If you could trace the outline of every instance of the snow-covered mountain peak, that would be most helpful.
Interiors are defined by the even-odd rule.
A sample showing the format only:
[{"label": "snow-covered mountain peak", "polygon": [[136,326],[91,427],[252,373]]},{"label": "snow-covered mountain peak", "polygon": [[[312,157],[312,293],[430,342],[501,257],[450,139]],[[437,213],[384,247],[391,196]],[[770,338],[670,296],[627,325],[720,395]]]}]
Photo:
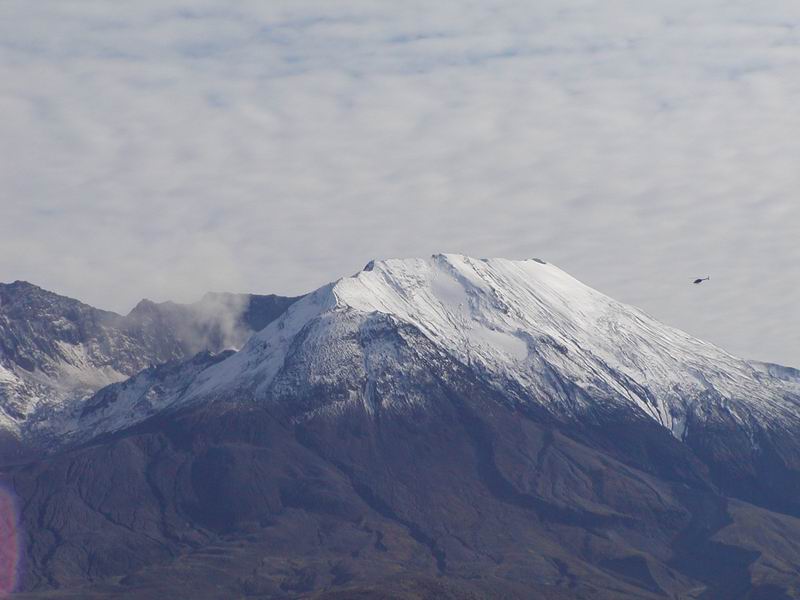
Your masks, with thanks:
[{"label": "snow-covered mountain peak", "polygon": [[660,323],[637,309],[623,304],[585,285],[555,266],[540,260],[477,259],[459,255],[439,255],[426,259],[376,261],[372,269],[340,281],[332,288],[338,305],[364,312],[383,312],[416,326],[433,340],[465,360],[480,362],[491,371],[519,379],[540,378],[539,359],[563,367],[573,381],[585,381],[598,366],[586,362],[596,360],[644,385],[667,389],[686,383],[687,370],[701,369],[711,376],[720,368],[748,373],[752,370],[746,363],[713,346]]},{"label": "snow-covered mountain peak", "polygon": [[[655,420],[681,439],[693,425],[715,419],[734,423],[750,436],[761,423],[785,429],[800,427],[800,377],[795,370],[744,361],[590,288],[553,265],[541,260],[478,259],[455,254],[441,254],[423,258],[371,261],[362,271],[324,286],[299,300],[271,297],[209,296],[196,305],[142,303],[137,319],[90,311],[80,322],[84,329],[97,321],[93,335],[74,339],[64,319],[42,319],[23,302],[21,313],[0,313],[0,339],[33,339],[26,326],[45,320],[49,325],[32,331],[54,349],[34,362],[33,342],[14,348],[0,364],[1,427],[34,426],[76,437],[124,428],[160,410],[217,399],[269,401],[287,407],[293,418],[340,411],[345,407],[363,407],[366,411],[420,409],[433,404],[435,382],[466,377],[488,387],[514,405],[537,405],[559,418],[581,420],[586,413],[620,411]],[[61,402],[54,386],[75,380],[83,371],[108,375],[109,383],[146,368],[126,384],[113,386],[84,405],[83,401]],[[221,339],[235,325],[254,333],[239,352],[185,363],[190,342]],[[154,371],[132,361],[153,355],[155,365],[166,352],[168,365]],[[219,319],[232,305],[242,317],[235,323]],[[95,391],[101,385],[81,380],[80,390]],[[52,385],[43,388],[41,378],[52,371]],[[61,313],[45,302],[45,315]]]},{"label": "snow-covered mountain peak", "polygon": [[[561,331],[581,320],[591,320],[604,311],[612,300],[580,282],[556,267],[538,260],[477,259],[455,254],[438,254],[426,259],[393,259],[375,262],[370,270],[361,271],[353,277],[341,280],[332,288],[338,304],[365,312],[383,312],[412,323],[428,334],[457,341],[473,333],[479,337],[484,333],[491,338],[493,334],[481,331],[515,333],[521,324],[537,315],[536,325],[544,331],[555,326]],[[512,354],[520,354],[518,347]],[[515,347],[520,343],[509,342]]]},{"label": "snow-covered mountain peak", "polygon": [[192,396],[247,390],[257,397],[270,393],[274,381],[287,366],[304,370],[300,379],[304,385],[332,385],[353,390],[354,395],[369,377],[370,352],[385,352],[399,337],[380,346],[365,346],[363,333],[377,318],[417,330],[436,350],[469,367],[497,389],[519,402],[538,402],[557,413],[577,415],[597,405],[627,406],[654,419],[680,437],[684,435],[688,412],[714,412],[721,407],[738,422],[761,416],[777,419],[797,416],[797,410],[785,398],[792,395],[790,387],[717,347],[661,323],[636,308],[617,302],[542,260],[477,259],[455,254],[441,254],[423,259],[393,259],[371,262],[361,272],[325,286],[295,304],[279,319],[252,338],[243,351],[200,375]]}]

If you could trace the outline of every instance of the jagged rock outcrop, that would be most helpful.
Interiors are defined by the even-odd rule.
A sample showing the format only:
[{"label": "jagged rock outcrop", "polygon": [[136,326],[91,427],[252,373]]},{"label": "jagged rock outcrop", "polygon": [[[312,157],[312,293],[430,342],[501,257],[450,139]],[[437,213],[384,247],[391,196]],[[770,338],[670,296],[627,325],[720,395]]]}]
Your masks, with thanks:
[{"label": "jagged rock outcrop", "polygon": [[126,316],[94,308],[79,301],[52,293],[29,283],[20,281],[9,284],[0,284],[0,426],[5,436],[21,442],[33,428],[58,429],[62,426],[56,422],[63,414],[75,411],[75,405],[103,387],[123,380],[149,367],[167,362],[183,361],[202,351],[217,353],[231,347],[240,347],[254,331],[262,328],[287,308],[296,299],[271,296],[224,294],[208,294],[199,302],[187,305],[142,301]]}]

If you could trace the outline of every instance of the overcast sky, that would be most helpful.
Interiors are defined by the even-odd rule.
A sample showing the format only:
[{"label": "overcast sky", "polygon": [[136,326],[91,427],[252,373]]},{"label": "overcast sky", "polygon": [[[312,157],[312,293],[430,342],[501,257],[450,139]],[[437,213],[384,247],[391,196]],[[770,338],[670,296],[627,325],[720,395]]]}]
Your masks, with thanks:
[{"label": "overcast sky", "polygon": [[[198,0],[3,0],[0,11],[0,281],[24,279],[104,308],[126,312],[142,297],[191,301],[210,290],[297,294],[358,270],[371,258],[426,255],[441,251],[512,258],[543,257],[598,289],[737,354],[800,367],[800,7],[798,0],[558,0],[514,1]],[[711,275],[710,284],[691,286],[692,277]]]}]

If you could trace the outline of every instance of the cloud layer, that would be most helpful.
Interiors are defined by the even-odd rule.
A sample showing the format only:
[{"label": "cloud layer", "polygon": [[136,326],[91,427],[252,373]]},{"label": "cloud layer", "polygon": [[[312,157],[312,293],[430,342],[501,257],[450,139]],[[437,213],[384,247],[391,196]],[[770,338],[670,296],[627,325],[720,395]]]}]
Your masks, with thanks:
[{"label": "cloud layer", "polygon": [[[389,2],[150,0],[111,3],[88,0],[9,0],[0,7],[0,209],[0,280],[25,279],[104,307],[127,311],[139,297],[191,301],[209,289],[297,294],[356,270],[373,257],[424,255],[440,251],[507,257],[543,256],[596,288],[740,355],[800,366],[800,243],[800,3],[784,0],[756,4],[726,0],[592,0]],[[690,286],[692,277],[709,274],[710,285]]]}]

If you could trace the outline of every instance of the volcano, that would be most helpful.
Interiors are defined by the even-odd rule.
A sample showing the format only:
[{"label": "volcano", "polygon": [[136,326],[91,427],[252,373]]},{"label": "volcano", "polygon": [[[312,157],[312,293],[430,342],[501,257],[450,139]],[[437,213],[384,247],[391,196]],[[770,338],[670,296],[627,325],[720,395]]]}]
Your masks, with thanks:
[{"label": "volcano", "polygon": [[34,459],[7,461],[1,479],[16,493],[24,557],[19,598],[544,598],[549,599],[800,598],[800,371],[741,359],[593,290],[544,260],[477,259],[450,254],[378,262],[287,304],[235,351],[215,348],[148,367],[91,394],[62,403],[44,418],[47,444]]}]

